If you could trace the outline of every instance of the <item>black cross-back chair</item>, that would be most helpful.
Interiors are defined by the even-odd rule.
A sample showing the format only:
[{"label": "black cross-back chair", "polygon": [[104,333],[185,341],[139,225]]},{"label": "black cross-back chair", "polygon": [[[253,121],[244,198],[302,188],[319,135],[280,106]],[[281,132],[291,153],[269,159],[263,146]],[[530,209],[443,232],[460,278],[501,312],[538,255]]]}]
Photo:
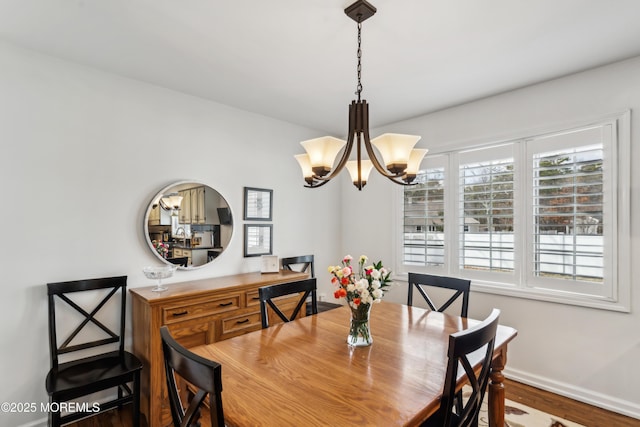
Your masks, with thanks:
[{"label": "black cross-back chair", "polygon": [[[139,359],[124,349],[126,302],[126,276],[51,283],[47,283],[49,319],[49,334],[51,366],[45,382],[51,404],[66,402],[101,391],[117,387],[117,398],[101,404],[99,413],[132,402],[132,426],[137,427],[140,421],[140,373],[142,365]],[[80,323],[61,344],[58,344],[57,329],[61,326],[56,324],[56,306],[63,302],[82,315],[83,319]],[[118,329],[113,331],[96,318],[100,310],[112,299],[116,300],[119,293],[119,312],[111,313],[119,319]],[[55,427],[95,414],[89,411],[72,412],[64,416],[59,411],[50,411],[49,416],[49,424]],[[89,312],[74,300],[72,294],[91,291],[106,294]],[[63,363],[59,362],[59,356],[91,349],[109,344],[113,347],[118,346],[116,350],[70,360]],[[105,337],[95,339],[90,338],[80,339],[81,332],[90,323],[98,328],[95,330]],[[57,305],[56,298],[60,301]]]},{"label": "black cross-back chair", "polygon": [[[174,427],[183,427],[199,425],[198,421],[201,417],[201,410],[206,401],[209,408],[209,415],[212,427],[224,427],[224,417],[222,401],[222,387],[221,364],[204,358],[191,352],[174,340],[166,326],[162,326],[160,330],[164,359],[164,364],[168,390],[168,394]],[[196,394],[190,394],[191,398],[185,411],[181,398],[175,375],[177,375],[197,389]]]},{"label": "black cross-back chair", "polygon": [[306,272],[309,273],[311,278],[315,277],[314,268],[314,255],[306,255],[302,256],[286,257],[281,259],[282,268],[286,270],[302,272]]},{"label": "black cross-back chair", "polygon": [[[317,284],[315,278],[298,281],[266,286],[259,288],[259,295],[261,310],[262,329],[269,327],[268,310],[268,306],[285,322],[289,322],[297,317],[301,309],[305,304],[307,297],[311,296],[311,314],[318,314],[317,299]],[[299,298],[296,306],[291,315],[287,317],[276,304],[277,298],[294,294],[299,294]]]},{"label": "black cross-back chair", "polygon": [[[462,295],[461,317],[467,317],[469,300],[470,286],[470,280],[449,277],[415,273],[408,273],[408,292],[407,305],[413,305],[413,289],[415,287],[424,299],[431,310],[443,312]],[[444,303],[439,307],[437,307],[424,288],[429,286],[452,290],[456,292]]]},{"label": "black cross-back chair", "polygon": [[[423,427],[478,427],[478,416],[488,383],[493,355],[496,334],[500,313],[499,309],[493,309],[490,315],[482,322],[476,326],[450,335],[448,350],[448,362],[442,399],[440,409],[424,423]],[[458,373],[459,365],[463,368],[472,391],[466,402],[463,403],[462,407],[458,407],[456,387],[458,380]],[[473,365],[479,362],[476,358],[469,360],[469,355],[480,349],[486,346],[483,352],[478,373],[474,372]]]},{"label": "black cross-back chair", "polygon": [[184,267],[188,267],[188,257],[175,257],[173,258],[167,258],[166,260],[172,264]]}]

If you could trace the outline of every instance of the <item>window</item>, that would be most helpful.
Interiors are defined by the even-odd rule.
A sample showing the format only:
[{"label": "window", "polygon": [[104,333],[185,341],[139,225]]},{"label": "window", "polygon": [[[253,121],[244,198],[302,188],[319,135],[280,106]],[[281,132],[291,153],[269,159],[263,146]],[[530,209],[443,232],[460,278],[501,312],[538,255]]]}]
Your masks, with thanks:
[{"label": "window", "polygon": [[444,236],[445,223],[444,210],[444,167],[442,163],[447,157],[441,157],[440,161],[431,159],[432,168],[428,168],[418,177],[416,185],[407,187],[404,193],[403,247],[402,262],[406,265],[426,265],[441,268],[444,264],[444,247],[445,243]]},{"label": "window", "polygon": [[628,200],[630,182],[629,153],[629,113],[591,125],[520,138],[509,141],[466,148],[426,157],[416,185],[402,188],[402,219],[397,273],[421,272],[470,278],[475,290],[577,304],[623,311],[629,311],[629,232],[630,218]]},{"label": "window", "polygon": [[460,214],[459,227],[461,231],[459,235],[460,243],[459,264],[460,270],[474,270],[498,272],[514,272],[514,171],[513,144],[509,145],[468,152],[460,154],[459,179]]}]

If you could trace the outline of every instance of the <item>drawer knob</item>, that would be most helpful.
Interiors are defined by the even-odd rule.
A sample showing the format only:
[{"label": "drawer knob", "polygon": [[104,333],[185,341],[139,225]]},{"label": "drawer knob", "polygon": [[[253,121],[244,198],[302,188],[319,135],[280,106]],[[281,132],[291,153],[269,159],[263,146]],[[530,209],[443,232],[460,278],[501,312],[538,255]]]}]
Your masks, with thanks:
[{"label": "drawer knob", "polygon": [[233,304],[233,302],[229,302],[225,303],[220,303],[219,305],[220,307],[224,307],[229,306]]},{"label": "drawer knob", "polygon": [[188,311],[186,310],[181,312],[172,313],[172,316],[177,317],[182,316],[188,314]]},{"label": "drawer knob", "polygon": [[237,324],[241,324],[249,322],[249,319],[246,319],[237,321]]}]

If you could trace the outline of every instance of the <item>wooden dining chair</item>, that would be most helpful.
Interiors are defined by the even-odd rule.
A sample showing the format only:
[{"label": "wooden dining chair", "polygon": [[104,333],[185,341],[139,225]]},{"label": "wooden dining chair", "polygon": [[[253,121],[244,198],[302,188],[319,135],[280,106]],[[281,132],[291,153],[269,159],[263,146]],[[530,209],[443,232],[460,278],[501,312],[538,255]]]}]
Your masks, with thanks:
[{"label": "wooden dining chair", "polygon": [[[51,283],[47,283],[50,356],[51,367],[46,378],[45,384],[50,403],[58,405],[63,402],[76,401],[80,398],[94,393],[117,388],[117,397],[99,405],[100,413],[128,403],[132,403],[132,426],[137,427],[140,422],[140,374],[143,364],[134,355],[124,350],[124,343],[126,308],[126,276]],[[86,417],[95,413],[87,411],[72,412],[63,416],[60,411],[49,411],[49,425],[55,427]],[[109,346],[117,349],[88,356],[77,356],[84,351],[100,347],[105,349]],[[70,315],[62,316],[62,304],[70,308],[75,317],[82,316],[76,328]],[[66,337],[62,343],[58,344],[58,332],[64,333]],[[113,330],[105,325],[113,323],[116,318],[117,329]],[[93,308],[87,309],[93,302],[98,302]],[[115,307],[111,304],[120,297]],[[65,358],[64,362],[58,361],[61,356]],[[56,314],[61,315],[58,323]]]},{"label": "wooden dining chair", "polygon": [[[183,427],[199,425],[198,421],[201,417],[201,411],[204,406],[208,406],[208,412],[212,427],[224,427],[224,417],[222,401],[222,388],[221,365],[214,361],[204,358],[193,353],[178,343],[171,335],[167,327],[163,325],[160,330],[162,345],[167,386],[171,412],[174,427]],[[190,398],[185,409],[180,396],[180,391],[177,384],[176,375],[197,389],[196,393],[189,392]]]},{"label": "wooden dining chair", "polygon": [[315,277],[314,268],[314,255],[306,255],[302,256],[286,257],[281,259],[282,268],[286,270],[302,272],[306,272],[309,273],[311,278]]},{"label": "wooden dining chair", "polygon": [[[478,427],[478,416],[488,383],[493,355],[496,334],[500,313],[499,309],[493,309],[490,315],[482,322],[476,326],[450,335],[448,347],[448,360],[443,393],[439,410],[422,425],[425,427]],[[462,403],[462,407],[458,407],[457,402],[458,391],[456,389],[458,382],[458,373],[459,365],[463,367],[471,392],[467,400]],[[479,361],[475,358],[469,359],[469,355],[483,348],[479,371],[475,371],[473,367]]]},{"label": "wooden dining chair", "polygon": [[[268,307],[281,319],[285,322],[289,322],[297,317],[301,308],[305,305],[307,297],[311,296],[311,310],[312,314],[317,314],[318,310],[317,305],[317,284],[315,278],[266,286],[259,288],[259,296],[261,311],[262,328],[269,328],[269,318]],[[277,304],[278,298],[298,294],[297,304],[289,317],[286,315]]]},{"label": "wooden dining chair", "polygon": [[[449,277],[415,273],[408,273],[408,290],[407,305],[413,305],[413,293],[415,287],[424,299],[431,310],[442,312],[454,303],[458,298],[462,296],[461,313],[459,314],[463,317],[467,317],[470,291],[470,280]],[[428,287],[433,287],[455,291],[448,300],[438,307],[433,300],[424,289]]]}]

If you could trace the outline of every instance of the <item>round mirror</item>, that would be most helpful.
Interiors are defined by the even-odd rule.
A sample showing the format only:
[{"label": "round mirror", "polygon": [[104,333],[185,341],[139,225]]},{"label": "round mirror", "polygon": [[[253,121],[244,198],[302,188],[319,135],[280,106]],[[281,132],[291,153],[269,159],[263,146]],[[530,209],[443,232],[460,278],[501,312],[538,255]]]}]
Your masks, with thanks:
[{"label": "round mirror", "polygon": [[228,246],[233,232],[233,223],[230,207],[222,195],[210,187],[201,183],[184,181],[167,186],[154,196],[147,209],[144,220],[144,226],[146,241],[155,256],[167,264],[177,265],[181,269],[197,268],[215,260]]}]

